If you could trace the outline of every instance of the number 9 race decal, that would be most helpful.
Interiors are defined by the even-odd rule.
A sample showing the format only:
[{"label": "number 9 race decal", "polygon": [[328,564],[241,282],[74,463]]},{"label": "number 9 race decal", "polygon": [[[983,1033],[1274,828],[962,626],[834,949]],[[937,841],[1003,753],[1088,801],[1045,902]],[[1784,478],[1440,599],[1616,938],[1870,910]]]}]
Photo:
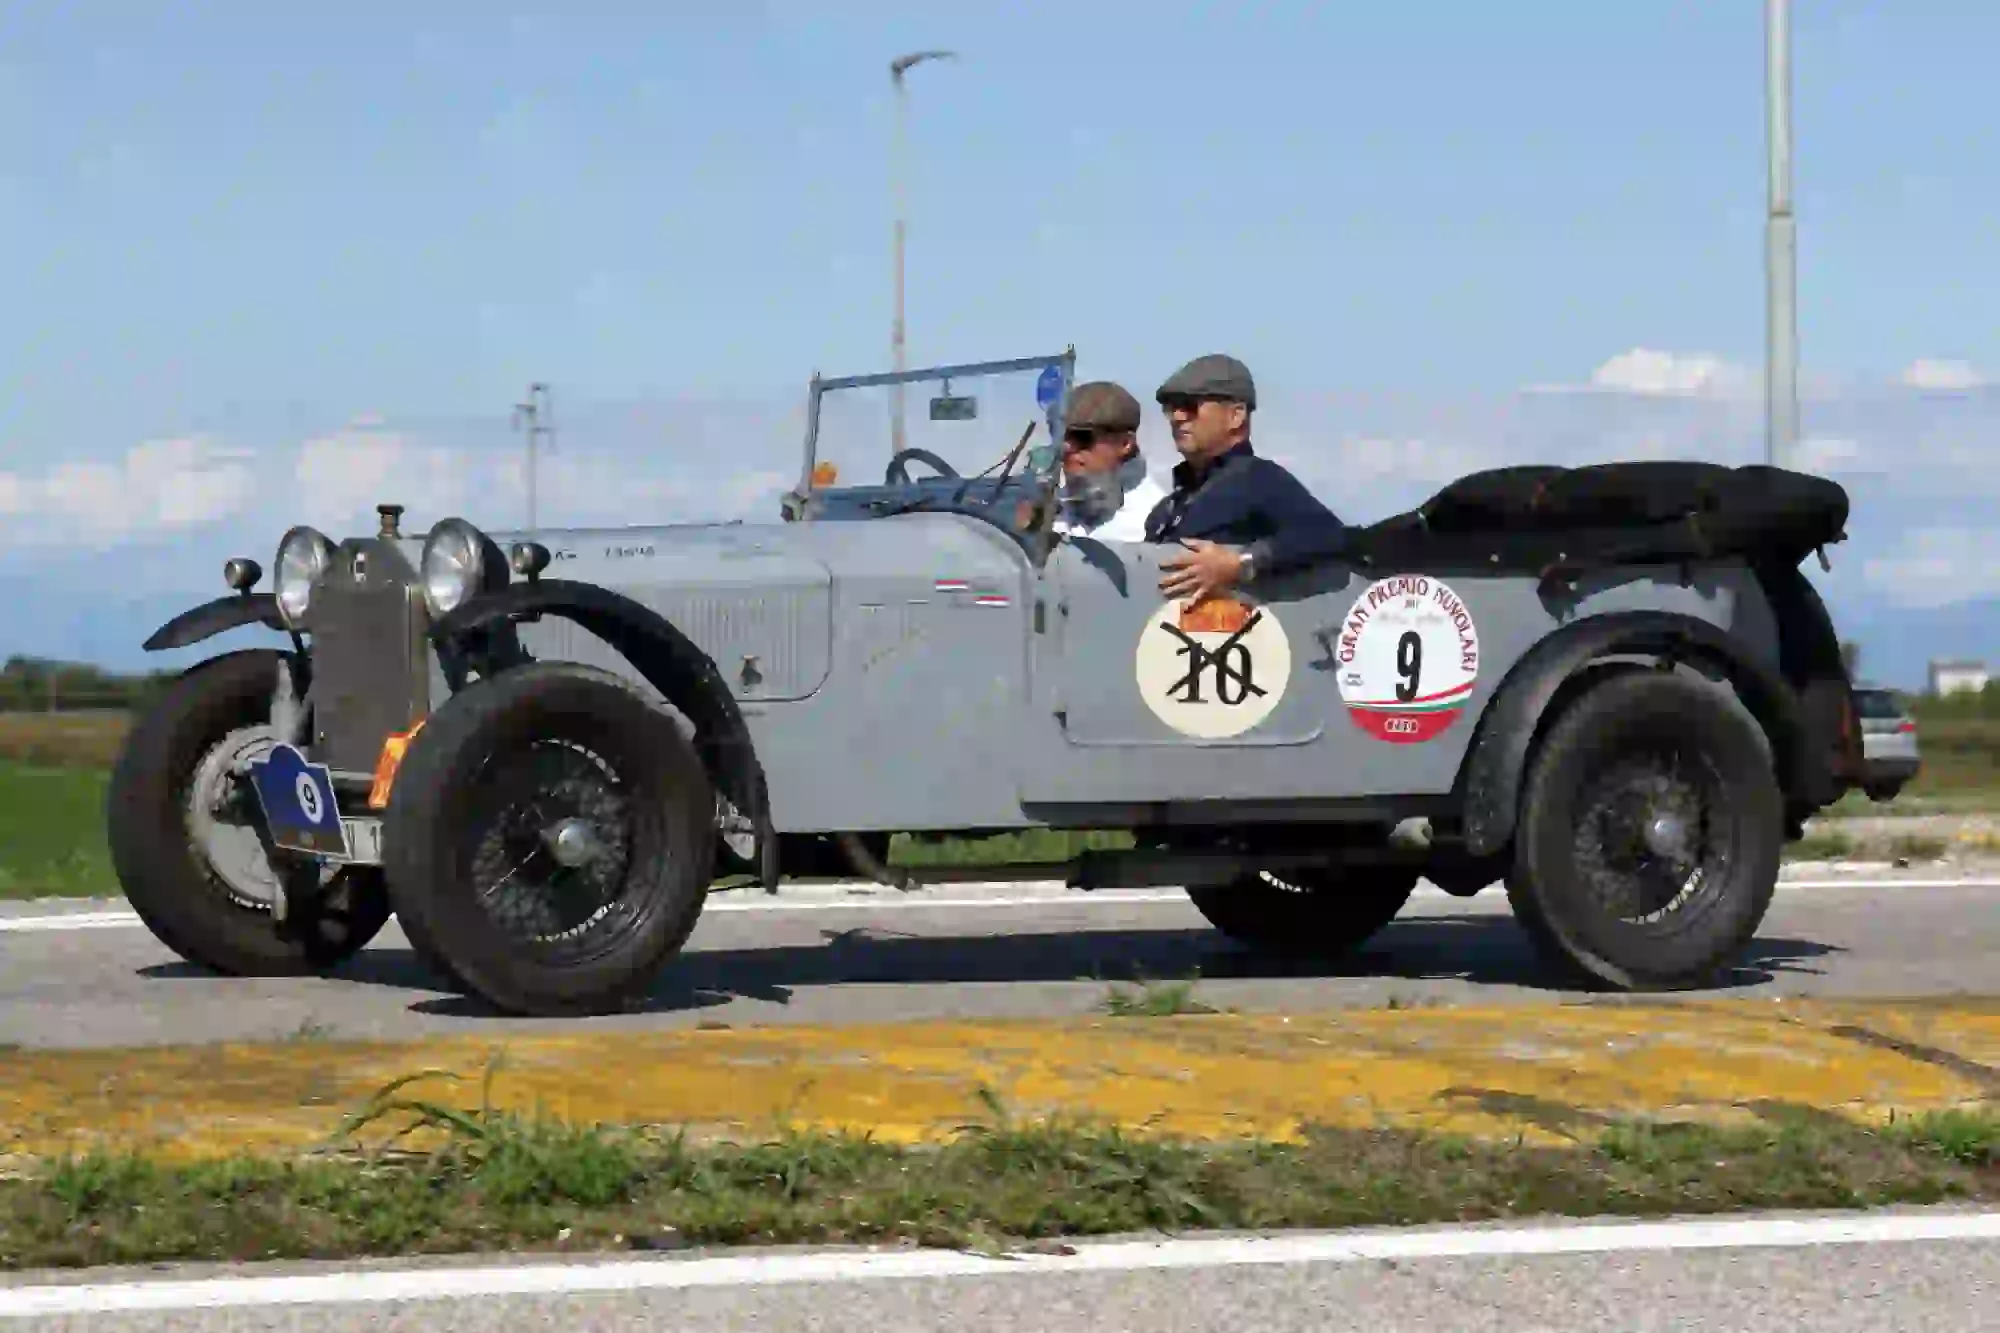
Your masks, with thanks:
[{"label": "number 9 race decal", "polygon": [[1463,600],[1446,583],[1421,575],[1404,575],[1377,580],[1355,600],[1340,628],[1335,645],[1339,690],[1355,724],[1375,738],[1396,744],[1429,741],[1449,728],[1467,704],[1478,679],[1479,649],[1476,626]]}]

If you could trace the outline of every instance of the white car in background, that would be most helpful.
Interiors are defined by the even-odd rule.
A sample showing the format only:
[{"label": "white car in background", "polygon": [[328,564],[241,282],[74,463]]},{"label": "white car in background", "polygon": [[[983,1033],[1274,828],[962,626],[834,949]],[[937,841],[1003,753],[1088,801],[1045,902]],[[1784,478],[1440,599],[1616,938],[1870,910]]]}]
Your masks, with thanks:
[{"label": "white car in background", "polygon": [[1870,798],[1877,801],[1892,800],[1920,769],[1920,755],[1916,722],[1904,706],[1897,692],[1879,687],[1856,686],[1854,697],[1863,732],[1864,752],[1864,789]]}]

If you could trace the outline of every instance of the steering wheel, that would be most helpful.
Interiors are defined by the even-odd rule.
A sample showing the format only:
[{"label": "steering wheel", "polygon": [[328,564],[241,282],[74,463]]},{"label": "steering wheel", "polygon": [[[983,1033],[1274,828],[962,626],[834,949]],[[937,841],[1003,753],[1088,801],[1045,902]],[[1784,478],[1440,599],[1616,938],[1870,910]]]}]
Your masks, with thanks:
[{"label": "steering wheel", "polygon": [[911,460],[923,461],[944,478],[957,478],[961,475],[946,461],[931,451],[918,447],[911,447],[899,451],[890,459],[885,472],[885,485],[909,484],[911,480],[907,471],[907,462]]}]

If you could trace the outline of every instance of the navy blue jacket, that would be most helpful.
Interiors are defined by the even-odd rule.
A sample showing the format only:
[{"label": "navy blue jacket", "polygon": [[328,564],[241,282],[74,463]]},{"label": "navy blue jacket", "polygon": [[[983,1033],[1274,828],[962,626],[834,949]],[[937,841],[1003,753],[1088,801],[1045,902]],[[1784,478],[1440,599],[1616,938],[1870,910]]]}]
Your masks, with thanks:
[{"label": "navy blue jacket", "polygon": [[1345,548],[1346,526],[1282,465],[1256,455],[1247,439],[1216,458],[1199,478],[1185,460],[1173,468],[1173,490],[1147,515],[1145,540],[1161,544],[1194,537],[1249,549],[1260,573],[1292,570],[1337,555]]}]

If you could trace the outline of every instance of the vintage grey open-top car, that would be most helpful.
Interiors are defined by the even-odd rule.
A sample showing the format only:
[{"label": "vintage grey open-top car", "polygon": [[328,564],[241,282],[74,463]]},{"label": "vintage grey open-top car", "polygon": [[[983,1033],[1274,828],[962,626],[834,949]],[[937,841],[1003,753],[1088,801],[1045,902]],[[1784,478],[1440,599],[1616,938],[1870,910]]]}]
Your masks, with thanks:
[{"label": "vintage grey open-top car", "polygon": [[[1837,484],[1786,470],[1671,463],[1509,468],[1463,478],[1418,508],[1357,530],[1342,559],[1187,607],[1157,591],[1164,548],[1060,535],[1050,525],[1070,353],[1021,361],[812,382],[802,476],[774,522],[502,533],[449,517],[410,537],[386,503],[379,533],[335,539],[294,527],[278,546],[271,594],[251,559],[228,563],[230,594],[177,617],[146,643],[165,650],[261,621],[290,643],[220,655],[185,672],[135,724],[116,770],[107,813],[116,867],[134,909],[183,957],[238,975],[326,969],[365,945],[392,915],[442,980],[512,1012],[573,1015],[628,1005],[683,946],[711,890],[734,875],[774,889],[789,876],[902,877],[885,855],[893,834],[971,838],[1031,829],[1127,831],[1131,844],[1051,866],[978,869],[1097,885],[1181,885],[1216,927],[1250,946],[1301,953],[1351,949],[1395,918],[1421,877],[1466,896],[1499,881],[1534,944],[1578,983],[1646,990],[1702,983],[1737,958],[1768,909],[1785,840],[1860,779],[1859,727],[1836,635],[1802,560],[1845,536],[1849,500]],[[889,457],[883,395],[941,382],[901,452]],[[854,467],[884,467],[880,485],[837,484]]]}]

